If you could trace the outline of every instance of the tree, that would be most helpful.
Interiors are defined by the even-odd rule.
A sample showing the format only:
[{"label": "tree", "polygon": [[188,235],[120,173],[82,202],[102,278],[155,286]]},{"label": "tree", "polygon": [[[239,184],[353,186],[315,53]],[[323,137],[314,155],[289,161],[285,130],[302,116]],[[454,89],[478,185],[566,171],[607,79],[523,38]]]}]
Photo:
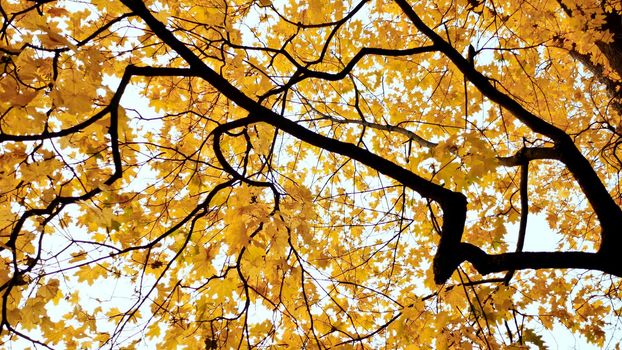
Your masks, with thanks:
[{"label": "tree", "polygon": [[[358,0],[350,2],[243,0],[143,1],[139,0],[25,1],[2,1],[0,108],[0,253],[0,341],[42,348],[132,348],[142,343],[193,348],[484,348],[544,346],[540,333],[558,323],[598,346],[615,337],[615,316],[621,312],[622,267],[617,258],[622,248],[620,183],[622,132],[622,5],[618,0],[454,1]],[[536,252],[523,250],[555,233],[560,237],[557,247]],[[526,227],[529,216],[546,219],[550,230]]]}]

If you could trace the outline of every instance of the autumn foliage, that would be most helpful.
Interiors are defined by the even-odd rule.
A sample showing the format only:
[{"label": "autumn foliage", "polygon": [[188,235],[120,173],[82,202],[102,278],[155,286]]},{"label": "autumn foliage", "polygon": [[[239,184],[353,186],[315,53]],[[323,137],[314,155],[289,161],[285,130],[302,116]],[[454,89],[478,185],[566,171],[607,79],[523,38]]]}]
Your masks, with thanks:
[{"label": "autumn foliage", "polygon": [[355,0],[351,1],[247,0],[85,0],[0,1],[0,322],[0,346],[22,348],[157,348],[393,349],[546,348],[544,334],[561,327],[600,347],[617,344],[616,318],[622,311],[622,221],[620,176],[622,158],[622,4],[619,0]]}]

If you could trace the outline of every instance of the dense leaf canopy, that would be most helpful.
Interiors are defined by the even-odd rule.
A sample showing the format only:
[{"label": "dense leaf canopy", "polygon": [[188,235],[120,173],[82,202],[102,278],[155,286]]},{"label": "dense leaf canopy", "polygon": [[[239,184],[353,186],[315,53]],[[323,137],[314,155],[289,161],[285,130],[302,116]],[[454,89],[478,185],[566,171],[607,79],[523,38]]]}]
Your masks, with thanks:
[{"label": "dense leaf canopy", "polygon": [[39,348],[182,348],[385,348],[389,349],[546,347],[541,336],[557,324],[601,347],[619,341],[617,316],[622,310],[622,263],[622,221],[620,175],[622,165],[622,4],[619,0],[346,0],[342,1],[298,0],[84,0],[1,0],[0,9],[0,249],[0,345]]}]

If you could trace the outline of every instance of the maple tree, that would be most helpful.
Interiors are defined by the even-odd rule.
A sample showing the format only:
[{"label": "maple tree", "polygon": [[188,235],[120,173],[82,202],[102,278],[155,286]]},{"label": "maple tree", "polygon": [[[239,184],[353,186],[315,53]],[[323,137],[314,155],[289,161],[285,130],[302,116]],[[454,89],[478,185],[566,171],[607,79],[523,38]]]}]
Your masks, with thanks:
[{"label": "maple tree", "polygon": [[[359,0],[342,2],[246,0],[143,1],[139,0],[31,1],[0,1],[3,24],[0,30],[0,259],[0,342],[48,348],[133,348],[143,343],[194,348],[456,348],[545,347],[540,333],[558,323],[600,347],[614,336],[607,320],[620,314],[622,265],[616,259],[622,246],[619,173],[622,167],[622,5],[618,0],[453,1]],[[524,251],[525,243],[541,241],[555,232],[561,237],[556,248],[537,252]],[[544,217],[552,233],[527,227],[528,217]]]}]

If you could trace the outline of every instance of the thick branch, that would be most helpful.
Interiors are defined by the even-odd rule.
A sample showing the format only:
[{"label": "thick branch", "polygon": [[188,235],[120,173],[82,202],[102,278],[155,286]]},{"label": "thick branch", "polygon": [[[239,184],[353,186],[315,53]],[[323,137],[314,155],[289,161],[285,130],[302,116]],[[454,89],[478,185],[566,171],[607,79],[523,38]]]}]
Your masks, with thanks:
[{"label": "thick branch", "polygon": [[397,181],[417,192],[422,196],[436,201],[442,208],[444,217],[441,237],[438,250],[434,259],[434,267],[436,280],[440,283],[448,279],[455,269],[462,261],[456,253],[464,229],[467,201],[464,195],[450,190],[431,182],[384,158],[352,144],[339,141],[314,132],[268,109],[247,96],[210,68],[170,31],[154,17],[141,1],[135,0],[120,0],[137,15],[142,18],[153,32],[187,62],[195,73],[199,75],[232,101],[251,113],[248,118],[255,118],[257,122],[265,122],[305,142],[331,152],[339,154],[360,162]]},{"label": "thick branch", "polygon": [[622,219],[622,211],[610,195],[590,163],[577,148],[570,136],[562,130],[540,118],[523,107],[515,100],[492,85],[488,79],[473,66],[452,46],[423,22],[406,0],[395,0],[400,7],[418,30],[428,37],[439,49],[464,75],[483,95],[512,113],[518,119],[534,131],[548,137],[554,141],[562,162],[564,162],[579,184],[595,212],[603,229],[602,233],[603,241],[600,249],[610,249],[622,242],[622,238],[618,232],[618,227]]},{"label": "thick branch", "polygon": [[524,147],[515,154],[511,156],[505,157],[498,157],[497,159],[500,165],[510,167],[523,165],[524,161],[528,162],[532,160],[543,160],[547,159],[556,160],[560,160],[561,156],[558,151],[555,147]]},{"label": "thick branch", "polygon": [[257,122],[264,122],[274,126],[310,144],[351,158],[372,167],[382,173],[393,178],[426,197],[433,199],[442,205],[446,205],[462,195],[435,184],[379,156],[357,146],[320,135],[284,117],[261,105],[246,95],[209,67],[184,44],[180,41],[160,22],[153,16],[141,1],[135,0],[121,0],[124,4],[145,21],[157,36],[174,50],[190,65],[194,75],[202,77],[229,99],[251,113]]},{"label": "thick branch", "polygon": [[561,269],[576,269],[597,270],[617,276],[622,278],[622,266],[617,261],[611,260],[599,253],[578,252],[574,251],[566,252],[526,252],[508,253],[491,255],[487,254],[479,248],[468,243],[462,243],[460,249],[464,259],[472,263],[475,268],[483,275],[491,273],[500,272],[511,270],[540,269],[552,268]]},{"label": "thick branch", "polygon": [[[466,216],[466,197],[429,181],[388,160],[355,145],[339,141],[314,132],[270,110],[243,93],[209,67],[169,30],[151,14],[142,2],[135,0],[121,0],[135,14],[142,18],[153,32],[188,63],[193,73],[207,81],[229,99],[250,113],[244,122],[265,122],[305,142],[334,153],[340,154],[360,162],[401,183],[423,196],[439,203],[443,211],[442,235],[434,261],[435,280],[439,283],[446,281],[461,262],[467,259],[477,264],[483,272],[489,271],[531,268],[556,267],[562,268],[583,267],[583,263],[579,263],[571,259],[550,259],[548,253],[537,254],[533,264],[517,257],[516,253],[498,255],[488,255],[476,247],[461,242]],[[578,180],[604,227],[615,227],[622,215],[589,163],[580,153],[568,135],[561,130],[530,113],[514,100],[493,87],[484,76],[473,68],[457,51],[425,25],[404,1],[396,0],[419,29],[431,38],[441,51],[451,59],[465,75],[474,84],[488,97],[510,111],[533,130],[549,137],[556,142],[555,152],[548,149],[524,152],[535,158],[554,158],[563,161]],[[584,253],[577,253],[579,257],[586,256],[590,262],[594,254]],[[598,269],[604,270],[602,263]]]},{"label": "thick branch", "polygon": [[[521,166],[520,179],[520,210],[521,210],[518,236],[515,253],[519,253],[523,251],[526,233],[528,217],[529,213],[528,186],[529,162],[525,160]],[[513,269],[508,271],[505,277],[505,284],[508,285],[515,271]]]},{"label": "thick branch", "polygon": [[43,140],[67,136],[71,134],[79,132],[101,119],[114,110],[119,107],[120,99],[128,83],[132,76],[144,76],[148,77],[165,76],[194,76],[193,71],[187,68],[150,67],[141,67],[129,65],[126,69],[117,90],[108,105],[98,112],[86,120],[65,129],[54,131],[45,131],[39,134],[31,134],[19,135],[0,133],[0,143],[8,141],[32,141]]}]

